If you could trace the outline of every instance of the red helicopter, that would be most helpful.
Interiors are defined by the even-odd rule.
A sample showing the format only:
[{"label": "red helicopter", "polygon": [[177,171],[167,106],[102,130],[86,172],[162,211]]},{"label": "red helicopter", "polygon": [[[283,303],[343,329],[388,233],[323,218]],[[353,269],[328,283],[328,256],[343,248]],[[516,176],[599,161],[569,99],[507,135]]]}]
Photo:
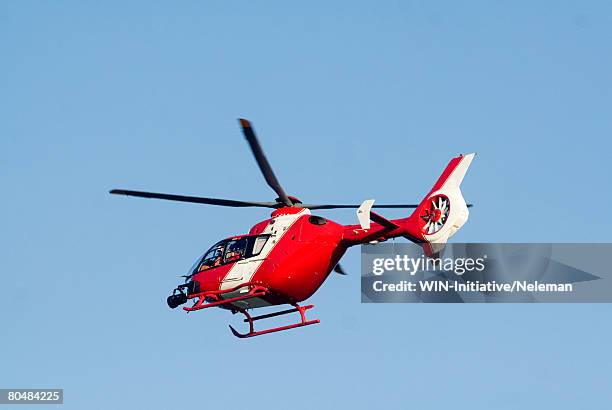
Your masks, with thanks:
[{"label": "red helicopter", "polygon": [[[433,187],[420,204],[396,204],[374,205],[374,200],[366,200],[361,205],[343,204],[305,204],[295,197],[287,195],[274,174],[249,121],[240,118],[242,130],[265,180],[279,197],[273,202],[258,202],[187,196],[117,189],[111,190],[112,194],[232,207],[261,207],[274,209],[270,218],[254,225],[247,234],[232,236],[216,243],[199,258],[185,277],[185,283],[179,285],[167,299],[168,306],[173,309],[190,301],[193,305],[182,308],[187,312],[216,307],[244,314],[249,329],[247,333],[240,333],[230,325],[231,332],[241,339],[319,323],[319,320],[307,320],[306,311],[314,306],[298,304],[315,293],[332,271],[345,274],[339,262],[349,246],[374,243],[397,237],[403,237],[423,246],[427,254],[434,254],[467,221],[469,212],[460,190],[460,185],[475,154],[460,155],[451,160]],[[314,215],[310,211],[356,207],[359,224],[343,225],[323,217]],[[253,322],[295,312],[299,313],[299,321],[293,324],[256,331]],[[372,208],[416,208],[407,218],[390,220],[372,211]],[[250,309],[284,304],[292,305],[290,309],[254,316],[249,313]]]}]

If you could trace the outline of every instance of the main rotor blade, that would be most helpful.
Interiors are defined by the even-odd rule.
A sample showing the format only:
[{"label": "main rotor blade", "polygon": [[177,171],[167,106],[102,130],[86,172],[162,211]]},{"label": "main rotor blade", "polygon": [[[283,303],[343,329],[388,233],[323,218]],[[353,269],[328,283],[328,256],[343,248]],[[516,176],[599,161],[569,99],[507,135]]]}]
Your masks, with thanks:
[{"label": "main rotor blade", "polygon": [[[306,208],[313,210],[324,209],[357,209],[362,205],[346,204],[298,204],[299,207]],[[420,205],[414,204],[383,204],[379,205],[373,205],[372,208],[393,209],[412,208],[416,208]],[[467,207],[472,207],[472,204],[467,204]]]},{"label": "main rotor blade", "polygon": [[292,202],[290,201],[275,175],[260,145],[252,127],[249,121],[245,119],[239,119],[243,133],[254,155],[258,165],[267,183],[277,194],[282,203],[288,206],[292,206]]},{"label": "main rotor blade", "polygon": [[277,208],[279,203],[273,202],[258,202],[234,200],[214,198],[199,197],[168,194],[137,191],[117,189],[114,189],[109,192],[112,194],[122,195],[138,197],[168,200],[174,201],[194,203],[233,207],[254,207]]}]

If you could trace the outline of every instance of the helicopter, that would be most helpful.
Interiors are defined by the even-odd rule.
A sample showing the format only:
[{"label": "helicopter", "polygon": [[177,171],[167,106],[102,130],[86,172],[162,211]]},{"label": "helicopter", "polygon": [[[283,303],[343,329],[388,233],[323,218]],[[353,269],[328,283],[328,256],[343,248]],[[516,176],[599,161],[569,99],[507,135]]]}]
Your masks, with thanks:
[{"label": "helicopter", "polygon": [[[315,306],[301,304],[316,292],[332,271],[346,275],[339,262],[349,247],[357,245],[373,244],[397,237],[402,237],[421,245],[427,255],[435,255],[444,245],[468,220],[470,205],[465,202],[459,187],[476,153],[472,153],[452,158],[432,188],[419,204],[375,204],[373,198],[358,204],[314,204],[304,203],[294,196],[288,195],[279,182],[267,159],[250,122],[245,119],[239,119],[243,134],[267,183],[278,196],[274,201],[260,202],[189,196],[119,189],[110,190],[110,194],[240,208],[259,207],[272,209],[271,217],[256,224],[247,233],[228,237],[216,243],[195,261],[182,284],[178,285],[167,299],[168,306],[173,309],[191,302],[191,306],[184,306],[183,310],[189,312],[217,307],[244,315],[244,322],[248,324],[248,331],[242,334],[230,325],[231,332],[238,338],[247,338],[320,323],[320,319],[308,320],[305,312]],[[311,212],[330,209],[357,209],[358,224],[343,225]],[[299,313],[299,319],[292,324],[256,331],[254,322],[291,313]],[[390,220],[371,210],[374,208],[406,208],[415,210],[408,217]],[[253,316],[249,311],[258,308],[289,305],[289,309]]]}]

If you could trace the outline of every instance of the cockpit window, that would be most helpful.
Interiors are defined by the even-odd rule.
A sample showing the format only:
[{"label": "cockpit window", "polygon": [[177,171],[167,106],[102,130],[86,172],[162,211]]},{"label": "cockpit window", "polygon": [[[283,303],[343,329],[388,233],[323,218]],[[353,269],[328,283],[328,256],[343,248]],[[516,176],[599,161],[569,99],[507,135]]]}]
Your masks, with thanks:
[{"label": "cockpit window", "polygon": [[238,239],[221,241],[212,246],[194,265],[190,271],[190,275],[225,264],[230,263],[260,255],[270,236],[268,233],[263,235],[249,235]]},{"label": "cockpit window", "polygon": [[244,258],[246,252],[247,244],[247,238],[245,237],[243,238],[229,241],[226,248],[225,255],[224,259],[225,263],[234,262]]},{"label": "cockpit window", "polygon": [[222,263],[223,254],[225,246],[225,242],[219,242],[209,249],[202,259],[198,269],[198,271],[206,270],[207,269],[221,265]]}]

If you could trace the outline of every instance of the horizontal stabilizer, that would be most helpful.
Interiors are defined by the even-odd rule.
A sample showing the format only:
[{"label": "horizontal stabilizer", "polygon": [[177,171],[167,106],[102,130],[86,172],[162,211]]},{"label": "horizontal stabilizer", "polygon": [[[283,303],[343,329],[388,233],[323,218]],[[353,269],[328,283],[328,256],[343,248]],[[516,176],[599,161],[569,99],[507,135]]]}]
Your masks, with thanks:
[{"label": "horizontal stabilizer", "polygon": [[388,229],[394,229],[400,226],[391,221],[376,213],[371,211],[375,200],[371,199],[369,200],[365,200],[360,206],[357,211],[357,215],[360,225],[362,229],[371,229],[370,221],[375,222]]}]

